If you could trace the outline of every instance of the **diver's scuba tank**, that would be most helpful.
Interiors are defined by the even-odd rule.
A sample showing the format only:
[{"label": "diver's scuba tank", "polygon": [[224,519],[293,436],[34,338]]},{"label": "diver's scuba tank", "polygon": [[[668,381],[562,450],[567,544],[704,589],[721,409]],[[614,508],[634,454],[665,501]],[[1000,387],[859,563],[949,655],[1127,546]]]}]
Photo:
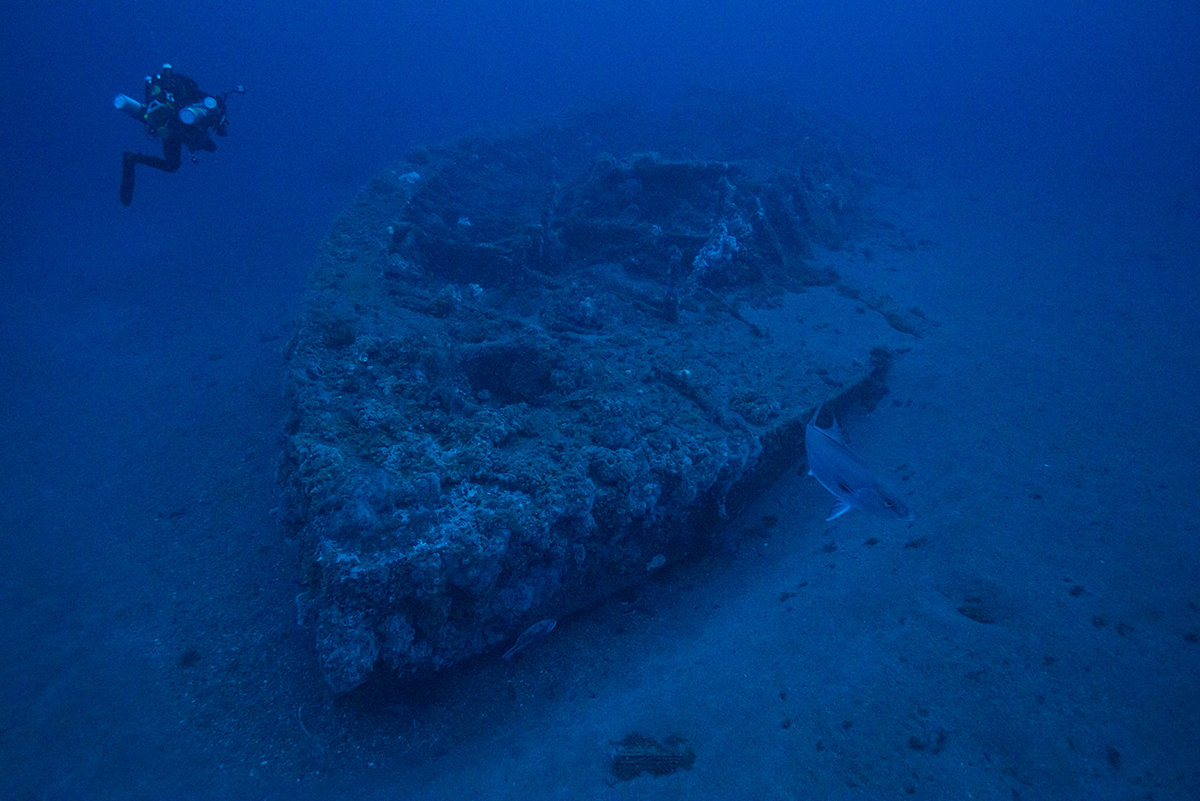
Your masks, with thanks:
[{"label": "diver's scuba tank", "polygon": [[113,102],[116,109],[125,113],[135,119],[142,120],[146,109],[143,104],[124,94],[117,94]]},{"label": "diver's scuba tank", "polygon": [[218,105],[217,99],[211,96],[206,96],[199,102],[188,106],[180,110],[178,114],[180,121],[187,125],[193,125],[203,123],[208,116],[217,109]]}]

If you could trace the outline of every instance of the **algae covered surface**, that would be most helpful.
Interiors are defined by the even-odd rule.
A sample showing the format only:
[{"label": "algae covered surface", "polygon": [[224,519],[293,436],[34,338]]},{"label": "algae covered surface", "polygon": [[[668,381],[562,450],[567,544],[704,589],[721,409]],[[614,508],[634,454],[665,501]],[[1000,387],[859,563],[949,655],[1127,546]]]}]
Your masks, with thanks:
[{"label": "algae covered surface", "polygon": [[[813,249],[845,247],[868,223],[861,202],[869,183],[833,138],[800,112],[786,107],[739,108],[712,102],[680,107],[658,123],[623,113],[578,114],[504,133],[474,135],[442,147],[417,149],[370,184],[334,225],[313,275],[305,313],[290,348],[292,408],[283,467],[285,525],[301,540],[303,591],[298,599],[302,619],[314,628],[321,670],[334,692],[350,691],[377,673],[405,676],[442,667],[504,644],[538,618],[560,618],[644,577],[658,555],[671,562],[708,548],[716,524],[799,458],[806,416],[823,400],[850,395],[870,406],[879,398],[891,353],[922,324],[812,264]],[[811,337],[772,335],[801,321]]]}]

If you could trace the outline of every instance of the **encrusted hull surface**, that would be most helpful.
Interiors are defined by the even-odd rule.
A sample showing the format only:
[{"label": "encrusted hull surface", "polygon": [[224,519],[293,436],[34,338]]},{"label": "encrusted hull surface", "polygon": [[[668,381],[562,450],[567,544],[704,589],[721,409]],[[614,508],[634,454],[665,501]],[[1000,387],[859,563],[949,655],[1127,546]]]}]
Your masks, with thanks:
[{"label": "encrusted hull surface", "polygon": [[401,675],[437,669],[508,642],[535,620],[562,617],[648,575],[647,568],[706,548],[721,521],[802,456],[804,422],[818,403],[853,392],[869,405],[883,393],[882,381],[903,320],[816,266],[813,252],[847,243],[861,227],[862,180],[799,113],[773,114],[765,141],[682,145],[718,125],[692,108],[667,135],[653,125],[635,133],[606,116],[575,118],[504,135],[472,137],[443,148],[417,150],[362,191],[355,205],[336,221],[314,272],[306,310],[291,347],[292,412],[282,470],[285,524],[302,543],[301,614],[315,630],[320,667],[334,692],[350,691],[379,670]]}]

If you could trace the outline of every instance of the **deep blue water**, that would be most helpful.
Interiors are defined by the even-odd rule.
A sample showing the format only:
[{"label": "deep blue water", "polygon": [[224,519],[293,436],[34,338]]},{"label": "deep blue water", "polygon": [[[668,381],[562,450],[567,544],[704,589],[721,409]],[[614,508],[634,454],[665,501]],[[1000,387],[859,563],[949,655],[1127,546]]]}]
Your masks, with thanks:
[{"label": "deep blue water", "polygon": [[[1099,519],[1143,521],[1133,530],[1072,539],[1048,524],[1037,542],[1063,540],[1047,563],[1081,577],[1068,556],[1123,541],[1120,575],[1098,576],[1115,608],[1144,610],[1132,631],[1178,644],[1143,662],[1099,655],[1104,686],[1063,678],[1081,693],[1027,735],[1049,737],[1075,715],[1154,723],[1164,742],[1114,733],[1123,762],[1096,745],[1101,772],[1079,777],[1080,762],[999,769],[1028,797],[1131,797],[1139,791],[1180,799],[1200,790],[1200,753],[1178,742],[1200,736],[1199,646],[1185,637],[1200,630],[1200,541],[1195,526],[1200,369],[1200,5],[1186,2],[642,2],[440,2],[301,4],[123,1],[107,4],[57,2],[9,7],[0,30],[0,109],[5,114],[0,201],[0,631],[0,796],[19,798],[164,797],[190,787],[193,797],[241,796],[243,780],[262,797],[315,770],[331,786],[363,786],[367,762],[387,763],[387,749],[319,693],[309,694],[304,633],[295,631],[293,560],[275,525],[273,472],[283,415],[281,349],[301,308],[305,279],[328,225],[361,186],[412,146],[619,98],[664,105],[693,85],[742,92],[768,87],[866,134],[880,155],[912,183],[893,212],[944,242],[938,270],[915,267],[892,291],[945,318],[950,351],[996,369],[996,404],[972,419],[1002,442],[1049,418],[1066,462],[1111,458],[1089,489],[1107,503]],[[117,203],[121,150],[157,147],[110,104],[118,91],[139,97],[143,77],[168,61],[212,92],[243,83],[247,93],[229,98],[230,135],[170,176],[141,168],[132,207]],[[237,735],[245,720],[316,721],[318,704],[358,756],[325,744],[276,771]],[[448,775],[488,776],[487,759],[448,749],[404,769],[427,797],[439,797]],[[892,789],[832,782],[831,773],[779,773],[764,796],[895,797]],[[237,677],[179,678],[180,653],[197,640],[238,652]],[[595,797],[739,797],[737,784],[673,786],[665,778],[638,791],[597,784]],[[910,398],[949,405],[934,345],[911,359]],[[494,752],[519,786],[525,771],[578,775],[538,738],[536,756]],[[893,444],[931,463],[960,463],[941,442],[971,440],[934,426]],[[985,476],[959,473],[940,485],[934,469],[928,491],[945,510]],[[1008,787],[947,769],[942,786],[1007,798]],[[1030,390],[1037,381],[1040,415],[996,415]],[[1147,700],[1136,693],[1150,664],[1171,688]],[[1025,494],[1031,469],[1007,456],[1002,471]],[[245,640],[246,621],[266,618],[277,641]],[[1030,559],[1026,535],[1007,531],[993,547],[1015,551]],[[225,715],[179,724],[190,703]],[[1063,520],[1048,509],[1012,514],[1024,522]],[[255,670],[274,689],[250,691],[237,684]],[[386,794],[389,780],[374,773],[362,795]],[[1146,403],[1130,430],[1129,398]],[[1022,677],[1010,677],[1003,690],[1022,697]],[[1012,746],[982,747],[1001,764]],[[987,518],[997,527],[1008,512],[1000,501]],[[1098,630],[1123,613],[1095,611]],[[231,663],[208,650],[199,666]]]}]

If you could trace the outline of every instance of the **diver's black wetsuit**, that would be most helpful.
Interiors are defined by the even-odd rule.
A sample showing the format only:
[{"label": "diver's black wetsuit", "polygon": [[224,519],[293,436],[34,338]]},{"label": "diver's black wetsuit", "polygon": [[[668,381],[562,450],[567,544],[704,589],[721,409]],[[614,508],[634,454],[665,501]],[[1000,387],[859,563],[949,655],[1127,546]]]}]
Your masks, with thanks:
[{"label": "diver's black wetsuit", "polygon": [[[201,91],[193,79],[165,71],[147,81],[145,91],[145,111],[142,116],[149,136],[162,138],[163,158],[127,151],[123,153],[122,179],[120,197],[122,204],[128,206],[132,202],[135,166],[141,164],[168,172],[175,172],[182,164],[182,146],[187,146],[190,152],[203,151],[214,152],[217,146],[208,133],[209,127],[219,136],[225,136],[227,129],[225,97],[221,95],[210,95]],[[179,111],[202,101],[211,96],[218,104],[201,121],[191,124],[184,123],[179,116]]]}]

